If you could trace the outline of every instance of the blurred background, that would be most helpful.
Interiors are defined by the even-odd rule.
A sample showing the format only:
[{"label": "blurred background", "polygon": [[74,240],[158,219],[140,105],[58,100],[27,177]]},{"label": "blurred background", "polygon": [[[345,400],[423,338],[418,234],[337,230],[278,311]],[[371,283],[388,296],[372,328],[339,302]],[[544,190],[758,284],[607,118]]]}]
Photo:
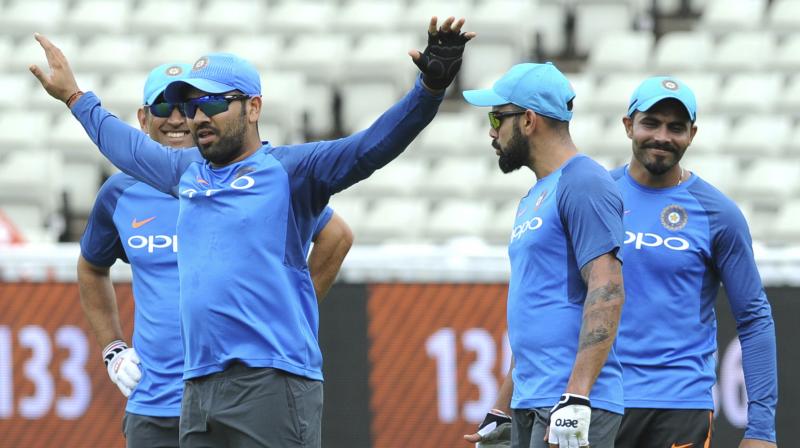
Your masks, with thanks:
[{"label": "blurred background", "polygon": [[[43,446],[42,436],[63,446],[79,446],[101,417],[110,430],[92,446],[119,445],[123,400],[105,377],[97,348],[79,310],[75,276],[76,247],[100,184],[117,169],[106,162],[62,103],[47,96],[27,69],[29,64],[47,65],[32,33],[45,33],[68,57],[82,90],[96,92],[108,110],[135,126],[144,81],[151,67],[173,61],[192,63],[205,52],[231,51],[251,60],[261,71],[264,100],[260,134],[274,145],[335,138],[361,130],[409,89],[417,72],[406,51],[424,48],[426,24],[431,15],[466,17],[466,29],[480,34],[467,48],[461,72],[434,121],[399,158],[367,180],[332,198],[331,204],[353,229],[357,240],[331,297],[322,307],[321,342],[326,353],[326,446],[463,446],[459,438],[481,421],[505,369],[504,311],[508,265],[505,248],[518,202],[536,179],[528,169],[505,175],[498,170],[485,110],[467,107],[460,90],[487,87],[515,62],[552,61],[569,77],[577,94],[571,132],[580,149],[610,169],[628,162],[631,151],[621,120],[634,87],[648,75],[670,74],[688,83],[698,97],[698,134],[683,163],[738,202],[751,227],[759,266],[773,304],[778,329],[781,375],[780,439],[795,440],[799,411],[788,403],[800,401],[800,389],[787,379],[800,375],[797,352],[789,352],[785,341],[797,336],[800,257],[800,0],[0,0],[0,432],[28,439],[0,438],[0,446]],[[720,446],[732,446],[742,427],[741,406],[746,403],[730,313],[720,299],[720,365],[730,366],[719,378],[727,388],[719,402]],[[118,262],[114,269],[122,310],[131,310],[128,266]],[[422,424],[439,437],[424,441],[403,438]],[[408,332],[391,326],[394,322],[416,322]],[[35,365],[48,366],[50,377],[33,374]],[[86,432],[73,425],[86,421]]]}]

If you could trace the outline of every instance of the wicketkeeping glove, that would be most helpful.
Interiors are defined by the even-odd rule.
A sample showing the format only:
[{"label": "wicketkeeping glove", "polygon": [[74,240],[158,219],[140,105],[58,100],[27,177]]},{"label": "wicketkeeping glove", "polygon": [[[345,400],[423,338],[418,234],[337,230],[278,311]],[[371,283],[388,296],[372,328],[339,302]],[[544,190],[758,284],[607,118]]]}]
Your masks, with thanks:
[{"label": "wicketkeeping glove", "polygon": [[440,28],[435,35],[428,32],[428,44],[420,58],[414,62],[423,74],[423,81],[428,88],[435,90],[442,90],[451,84],[459,70],[462,62],[462,57],[466,44],[469,40],[464,33],[457,33],[450,31],[444,31]]},{"label": "wicketkeeping glove", "polygon": [[512,420],[510,416],[497,409],[492,409],[486,416],[482,423],[481,423],[477,432],[481,436],[481,440],[476,445],[476,447],[483,448],[509,447],[511,438],[511,424]]},{"label": "wicketkeeping glove", "polygon": [[134,348],[129,348],[125,342],[118,340],[109,344],[103,351],[103,359],[106,365],[108,374],[110,378],[117,386],[125,397],[129,397],[132,391],[138,384],[142,375],[139,366],[140,360]]},{"label": "wicketkeeping glove", "polygon": [[550,414],[549,434],[548,443],[557,445],[561,448],[575,448],[589,446],[588,434],[591,416],[591,406],[588,397],[568,393],[564,393],[561,397],[560,401],[551,409]]}]

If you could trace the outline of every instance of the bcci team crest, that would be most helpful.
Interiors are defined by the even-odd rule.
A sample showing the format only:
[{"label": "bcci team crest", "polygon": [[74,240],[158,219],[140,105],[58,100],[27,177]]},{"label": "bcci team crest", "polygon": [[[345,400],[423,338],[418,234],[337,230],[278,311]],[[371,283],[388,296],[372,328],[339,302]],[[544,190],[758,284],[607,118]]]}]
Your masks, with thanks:
[{"label": "bcci team crest", "polygon": [[665,89],[669,90],[674,91],[678,90],[679,86],[677,82],[673,80],[667,79],[662,81],[662,85]]},{"label": "bcci team crest", "polygon": [[202,69],[208,65],[208,57],[204,56],[200,58],[193,64],[192,71],[198,71]]},{"label": "bcci team crest", "polygon": [[181,74],[183,69],[179,66],[171,66],[166,69],[165,73],[169,76],[177,76]]},{"label": "bcci team crest", "polygon": [[688,215],[685,209],[678,205],[673,204],[666,207],[661,211],[660,219],[663,226],[667,229],[673,231],[677,231],[682,229],[686,226],[688,219]]}]

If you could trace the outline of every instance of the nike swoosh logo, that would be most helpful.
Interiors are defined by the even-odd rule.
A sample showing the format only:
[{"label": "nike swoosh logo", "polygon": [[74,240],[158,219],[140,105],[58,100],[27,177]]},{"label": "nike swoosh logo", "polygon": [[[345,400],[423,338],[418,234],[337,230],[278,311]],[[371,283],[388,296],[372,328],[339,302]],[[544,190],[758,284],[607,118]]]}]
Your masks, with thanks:
[{"label": "nike swoosh logo", "polygon": [[140,221],[137,221],[135,217],[130,225],[134,228],[134,229],[139,228],[157,218],[154,216]]},{"label": "nike swoosh logo", "polygon": [[691,448],[693,447],[693,443],[683,444],[677,445],[679,444],[673,443],[671,447],[672,448]]}]

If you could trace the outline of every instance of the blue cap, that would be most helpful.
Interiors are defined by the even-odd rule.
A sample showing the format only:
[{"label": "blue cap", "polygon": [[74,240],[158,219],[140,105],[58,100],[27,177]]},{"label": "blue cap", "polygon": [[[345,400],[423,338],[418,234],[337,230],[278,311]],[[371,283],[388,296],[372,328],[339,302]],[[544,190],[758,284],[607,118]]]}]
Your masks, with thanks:
[{"label": "blue cap", "polygon": [[167,63],[154,68],[149,74],[145,82],[143,93],[143,105],[152,105],[156,98],[164,91],[168,84],[173,81],[185,78],[191,67],[189,64]]},{"label": "blue cap", "polygon": [[260,76],[254,66],[249,62],[233,54],[227,53],[211,53],[199,58],[193,65],[189,73],[183,80],[170,83],[165,92],[165,98],[170,102],[177,103],[184,100],[183,93],[188,85],[204,92],[215,94],[238,90],[245,94],[253,96],[261,96]]},{"label": "blue cap", "polygon": [[696,99],[694,94],[688,86],[676,78],[667,76],[659,76],[649,78],[643,81],[633,93],[630,99],[627,116],[631,117],[635,111],[647,111],[654,105],[663,99],[673,98],[677,100],[685,107],[692,122],[696,120]]},{"label": "blue cap", "polygon": [[576,96],[568,79],[550,62],[542,64],[536,63],[524,63],[515,65],[496,82],[491,89],[473,90],[464,91],[463,95],[466,101],[475,106],[497,106],[511,103],[523,108],[532,110],[538,114],[560,121],[569,121],[573,115],[568,104]]}]

